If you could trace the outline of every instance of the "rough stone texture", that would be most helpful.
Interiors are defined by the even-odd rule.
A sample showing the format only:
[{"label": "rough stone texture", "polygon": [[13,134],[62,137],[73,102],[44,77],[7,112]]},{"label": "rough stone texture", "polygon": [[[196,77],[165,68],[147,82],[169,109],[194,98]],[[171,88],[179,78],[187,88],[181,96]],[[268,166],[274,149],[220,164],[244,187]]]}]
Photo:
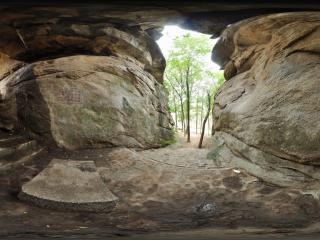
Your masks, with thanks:
[{"label": "rough stone texture", "polygon": [[[59,58],[54,60],[40,61],[23,67],[2,81],[8,94],[4,95],[5,107],[11,111],[1,111],[0,115],[8,118],[8,112],[17,113],[11,117],[16,120],[17,125],[21,124],[32,133],[52,140],[59,146],[69,149],[90,148],[106,146],[123,146],[144,148],[161,146],[164,142],[173,138],[173,133],[171,129],[171,121],[166,104],[167,99],[162,85],[155,80],[153,76],[131,62],[114,57],[90,56],[77,56]],[[11,108],[7,107],[11,104]]]},{"label": "rough stone texture", "polygon": [[[165,25],[172,24],[179,24],[183,27],[208,34],[212,34],[216,37],[220,36],[221,31],[231,24],[250,17],[265,14],[281,12],[285,12],[319,10],[320,6],[312,0],[299,1],[293,0],[289,2],[284,0],[272,1],[265,0],[255,1],[251,0],[231,1],[204,0],[198,1],[189,1],[183,2],[179,0],[167,1],[162,2],[157,0],[141,1],[131,1],[113,0],[109,1],[93,0],[89,2],[82,0],[67,1],[49,0],[34,0],[31,2],[23,2],[23,7],[21,0],[13,0],[0,3],[0,22],[4,24],[1,29],[9,25],[19,30],[23,30],[26,26],[42,24],[57,24],[61,22],[68,23],[72,22],[87,23],[100,23],[104,22],[123,23],[133,26],[138,26],[150,33],[153,33]],[[1,38],[10,39],[9,35]]]},{"label": "rough stone texture", "polygon": [[97,211],[110,212],[115,206],[118,198],[112,194],[102,180],[97,172],[95,165],[93,161],[76,161],[53,159],[48,166],[39,174],[29,182],[23,185],[18,198],[32,202],[38,206],[62,209],[84,211]]},{"label": "rough stone texture", "polygon": [[[120,131],[120,137],[114,138],[116,130],[111,132],[100,131],[105,125],[97,124],[96,120],[91,121],[93,130],[91,133],[85,125],[77,127],[78,132],[70,133],[71,128],[61,134],[62,127],[69,126],[62,121],[69,121],[79,117],[84,120],[93,116],[90,112],[77,111],[74,102],[81,102],[83,97],[79,95],[79,89],[74,89],[72,83],[77,77],[74,73],[54,73],[59,66],[54,65],[56,61],[61,61],[72,69],[79,72],[82,81],[93,76],[84,76],[84,71],[78,69],[80,64],[66,63],[65,57],[84,55],[92,55],[112,58],[118,66],[130,65],[129,72],[136,76],[132,80],[143,79],[156,79],[161,84],[165,63],[160,51],[154,40],[159,37],[159,31],[165,24],[175,23],[204,32],[211,31],[216,37],[230,23],[246,17],[271,11],[294,9],[301,10],[305,9],[294,4],[285,5],[271,4],[269,9],[261,9],[261,5],[249,4],[234,4],[231,8],[227,5],[214,3],[208,4],[180,6],[175,2],[167,6],[155,6],[146,4],[136,7],[125,8],[116,4],[99,6],[75,6],[68,8],[48,6],[44,7],[32,7],[0,8],[0,30],[1,38],[0,42],[1,64],[4,66],[0,73],[0,127],[8,129],[25,128],[34,136],[39,136],[69,149],[118,145],[132,147],[156,147],[168,142],[173,138],[170,132],[170,118],[164,103],[163,93],[160,84],[158,90],[147,98],[143,97],[146,106],[150,103],[149,98],[158,98],[158,101],[151,101],[156,111],[146,112],[138,116],[144,119],[149,127],[142,129],[136,126],[124,127],[124,131]],[[68,90],[62,89],[64,86],[55,87],[59,94],[53,97],[49,94],[43,95],[44,81],[37,81],[46,77],[40,76],[36,71],[44,71],[47,77],[54,77],[60,78],[56,82],[63,81],[65,74],[68,81]],[[244,64],[231,61],[227,64],[218,60],[221,64],[226,64],[225,72],[228,79],[239,73],[237,65],[242,64],[242,71],[246,70],[254,59],[249,49],[241,59]],[[229,45],[221,50],[221,54],[227,56],[232,55],[234,44],[224,33],[222,45]],[[55,113],[59,105],[59,112],[68,111],[72,108],[75,112],[70,112],[71,118],[59,119],[60,115]],[[276,26],[261,33],[257,38],[263,42],[268,40],[263,37],[273,30]],[[240,37],[242,49],[246,43],[250,45],[253,38]],[[157,139],[150,139],[141,132],[150,130]],[[237,12],[231,20],[227,22],[225,12]],[[67,92],[65,108],[61,106],[61,96]],[[130,135],[129,139],[126,144],[120,139],[123,134]],[[112,119],[120,122],[129,115],[122,115]],[[91,98],[89,106],[83,106],[94,112]],[[23,89],[22,85],[26,87],[34,87],[32,95],[30,90]],[[100,135],[94,139],[90,135],[98,131]],[[236,25],[225,31],[234,31]],[[78,126],[84,122],[77,119]],[[90,73],[98,70],[88,69]],[[45,60],[49,64],[43,67]],[[95,114],[94,118],[98,118],[99,114]],[[114,125],[108,124],[109,129]],[[246,57],[251,61],[245,61]],[[135,128],[136,132],[129,128]],[[139,118],[137,122],[142,123]]]},{"label": "rough stone texture", "polygon": [[320,33],[320,13],[291,13],[277,14],[254,18],[243,21],[231,26],[225,30],[213,51],[213,59],[224,66],[227,81],[222,87],[215,97],[214,120],[215,133],[212,149],[210,156],[220,166],[230,166],[240,167],[269,182],[283,186],[292,186],[300,188],[318,189],[317,183],[320,178],[319,170],[320,144],[320,128],[318,122],[320,109],[319,100],[320,83],[319,79],[320,47],[319,43]]},{"label": "rough stone texture", "polygon": [[[33,233],[86,233],[112,233],[120,231],[124,233],[139,231],[175,230],[207,228],[227,231],[235,228],[264,232],[275,232],[319,231],[319,225],[312,225],[320,220],[320,207],[318,197],[310,192],[281,187],[264,182],[243,170],[231,167],[225,168],[217,168],[214,161],[206,158],[208,149],[181,148],[178,143],[165,148],[139,151],[123,148],[88,149],[72,151],[49,149],[46,155],[18,164],[20,158],[14,159],[0,158],[0,166],[5,166],[9,161],[12,165],[4,170],[0,167],[0,180],[2,184],[0,194],[0,235],[24,233],[26,228]],[[120,199],[114,208],[107,203],[85,203],[85,199],[92,199],[109,190]],[[0,132],[0,147],[4,147],[10,142],[18,143],[19,135]],[[16,195],[23,185],[23,191],[30,190],[28,195],[21,194],[21,197],[36,204],[18,200]],[[49,200],[49,195],[52,199],[69,200],[81,196],[82,203],[61,202]],[[87,177],[93,173],[97,183],[92,191],[87,183],[93,186]],[[61,159],[55,167],[47,166],[52,159]],[[92,213],[81,213],[82,210],[96,210]],[[99,210],[113,210],[107,213]],[[65,209],[60,212],[54,209]],[[77,182],[76,186],[70,184]],[[35,150],[30,148],[30,153]],[[88,196],[88,192],[93,194]]]},{"label": "rough stone texture", "polygon": [[[129,220],[118,225],[119,228],[132,230],[139,229],[148,230],[152,229],[171,228],[173,224],[182,228],[189,226],[235,227],[240,226],[261,227],[265,226],[272,227],[278,227],[297,228],[305,226],[319,218],[319,214],[315,209],[319,209],[319,203],[316,196],[290,189],[283,188],[263,182],[245,171],[234,168],[217,168],[212,160],[206,159],[207,149],[200,150],[188,148],[177,148],[173,147],[137,152],[126,149],[115,149],[105,157],[95,161],[98,171],[109,187],[120,199],[118,204],[114,211],[132,211],[141,214],[137,221]],[[149,223],[153,223],[148,226],[145,222]],[[313,213],[309,212],[312,207]]]},{"label": "rough stone texture", "polygon": [[151,72],[156,79],[160,82],[162,81],[162,76],[165,66],[165,61],[158,46],[148,33],[137,27],[131,27],[127,24],[113,24],[109,22],[87,24],[82,22],[76,22],[72,23],[65,21],[57,23],[34,24],[30,26],[19,28],[15,26],[6,26],[1,28],[0,34],[7,36],[0,40],[0,52],[9,56],[14,59],[30,62],[47,59],[52,59],[67,56],[82,54],[90,55],[115,56],[132,61],[147,71]]},{"label": "rough stone texture", "polygon": [[[215,144],[210,156],[216,161],[206,159],[207,150],[168,148],[138,152],[126,149],[92,149],[73,151],[79,148],[92,148],[108,146],[149,147],[159,146],[171,139],[170,122],[161,85],[164,61],[154,41],[165,24],[172,23],[217,36],[231,23],[247,17],[269,12],[300,10],[307,8],[319,9],[318,5],[273,3],[268,5],[257,3],[206,3],[197,5],[175,2],[165,7],[157,0],[157,7],[146,4],[136,7],[123,4],[67,7],[0,7],[0,128],[11,129],[24,128],[33,136],[54,142],[70,151],[50,149],[48,154],[40,158],[38,154],[44,150],[32,141],[7,138],[0,145],[0,201],[0,216],[1,234],[9,232],[79,232],[86,228],[95,233],[108,228],[126,231],[178,230],[203,227],[218,228],[256,227],[268,231],[295,231],[299,228],[305,228],[319,221],[318,153],[319,139],[317,121],[318,103],[315,96],[319,91],[316,66],[318,62],[318,13],[284,14],[247,20],[227,28],[215,50],[215,60],[224,66],[227,82],[218,94],[215,108],[216,124]],[[20,196],[41,206],[82,210],[110,210],[114,204],[109,189],[119,197],[119,203],[108,215],[101,212],[92,214],[41,209],[16,199],[16,195],[22,185],[40,172],[38,176],[24,186]],[[94,182],[88,191],[88,175],[94,174],[91,167],[73,167],[87,163],[81,161],[89,159],[95,161]],[[57,155],[63,155],[63,166],[44,166]],[[21,154],[15,155],[17,148],[6,148],[11,145],[22,147]],[[95,202],[99,198],[104,195],[107,205]],[[50,173],[59,167],[61,177]],[[295,187],[301,189],[283,188],[276,185]]]},{"label": "rough stone texture", "polygon": [[8,129],[25,129],[34,137],[42,139],[68,149],[93,148],[108,146],[121,146],[145,148],[160,147],[174,138],[172,130],[173,123],[167,108],[167,98],[162,84],[165,61],[159,48],[153,39],[140,28],[122,24],[102,23],[87,24],[79,23],[72,24],[63,22],[58,24],[46,23],[32,25],[18,31],[14,28],[9,26],[2,29],[8,37],[0,40],[1,62],[4,66],[0,73],[0,127]]}]

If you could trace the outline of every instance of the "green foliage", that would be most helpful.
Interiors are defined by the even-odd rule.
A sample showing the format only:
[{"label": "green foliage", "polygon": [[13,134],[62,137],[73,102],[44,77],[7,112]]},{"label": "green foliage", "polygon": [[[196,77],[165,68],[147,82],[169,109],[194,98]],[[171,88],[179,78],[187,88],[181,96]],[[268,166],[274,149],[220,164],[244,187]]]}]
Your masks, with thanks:
[{"label": "green foliage", "polygon": [[177,130],[175,129],[170,130],[172,131],[171,133],[171,137],[166,139],[161,140],[160,143],[161,147],[163,147],[174,144],[176,143],[177,135]]},{"label": "green foliage", "polygon": [[213,150],[212,148],[211,150],[208,154],[207,157],[210,159],[217,160],[223,147],[223,145],[216,145],[212,144],[211,146],[213,146]]},{"label": "green foliage", "polygon": [[169,140],[162,140],[160,143],[161,147],[165,147],[176,143],[176,139],[171,139]]},{"label": "green foliage", "polygon": [[187,34],[182,37],[174,39],[173,49],[169,53],[165,75],[167,80],[173,82],[177,85],[183,85],[183,81],[187,78],[191,84],[201,79],[203,71],[203,61],[201,58],[207,54],[211,51],[211,47],[208,38],[203,36],[199,37],[193,37],[189,34]]},{"label": "green foliage", "polygon": [[[224,72],[207,72],[208,76],[215,80],[214,84],[209,87],[207,91],[210,93],[211,97],[211,102],[214,103],[214,98],[217,92],[225,81],[225,79],[223,73]],[[213,107],[213,104],[212,105]]]},{"label": "green foliage", "polygon": [[[165,79],[164,83],[169,93],[169,107],[170,111],[175,113],[176,117],[175,121],[180,122],[185,122],[187,111],[188,96],[190,103],[190,116],[193,121],[196,117],[200,124],[200,107],[204,109],[203,111],[208,108],[207,92],[209,92],[212,97],[211,102],[212,104],[214,96],[224,81],[223,72],[219,71],[214,72],[209,70],[207,64],[203,57],[209,55],[213,46],[211,45],[209,37],[204,35],[196,37],[187,34],[174,40],[172,51],[169,52],[167,60],[167,66],[165,72]],[[189,86],[189,97],[187,90],[187,83]],[[198,100],[198,106],[196,103]]]},{"label": "green foliage", "polygon": [[213,86],[212,84],[211,91],[212,95],[215,95],[219,89],[225,81],[225,79],[223,73],[224,72],[208,72],[208,75],[213,79],[215,79],[215,82]]}]

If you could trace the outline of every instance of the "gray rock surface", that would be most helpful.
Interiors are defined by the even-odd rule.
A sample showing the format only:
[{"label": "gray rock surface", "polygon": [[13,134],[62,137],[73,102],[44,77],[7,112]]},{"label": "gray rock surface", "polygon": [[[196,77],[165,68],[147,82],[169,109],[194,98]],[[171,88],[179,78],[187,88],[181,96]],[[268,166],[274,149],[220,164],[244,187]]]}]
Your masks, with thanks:
[{"label": "gray rock surface", "polygon": [[[150,231],[188,229],[199,228],[199,224],[214,229],[218,228],[226,230],[232,228],[244,229],[249,228],[263,233],[278,231],[319,231],[319,225],[312,225],[320,219],[319,202],[317,193],[301,189],[283,188],[263,181],[238,168],[227,167],[218,169],[215,162],[206,158],[208,149],[194,149],[177,144],[164,148],[139,151],[123,148],[87,149],[67,152],[62,150],[58,151],[49,150],[47,155],[25,161],[21,164],[19,159],[0,159],[0,165],[5,166],[10,162],[10,166],[4,170],[0,166],[0,179],[3,184],[0,194],[1,226],[0,235],[9,229],[12,234],[27,231],[36,233],[46,231],[75,233],[89,231],[93,232],[100,231]],[[0,132],[0,146],[5,147],[8,142],[18,142],[19,135]],[[106,202],[90,202],[96,199],[102,199],[108,189],[119,198],[115,207],[113,202],[108,202],[108,194],[106,194]],[[28,201],[17,201],[14,194],[22,188],[25,193],[20,193],[20,198]],[[52,159],[59,164],[53,166],[49,163]],[[83,211],[98,211],[96,213],[78,212]],[[29,148],[27,152],[34,152],[33,148]],[[37,208],[34,204],[45,208]]]},{"label": "gray rock surface", "polygon": [[[167,99],[161,84],[157,82],[153,76],[131,62],[114,57],[92,56],[71,56],[48,61],[40,61],[22,68],[2,81],[8,94],[4,95],[5,107],[11,111],[1,111],[0,115],[8,117],[8,112],[16,113],[11,118],[17,120],[16,125],[21,125],[37,137],[52,141],[61,147],[69,149],[92,148],[107,146],[121,146],[147,148],[161,146],[167,141],[173,138],[172,121],[167,108]],[[7,107],[11,104],[11,108]]]},{"label": "gray rock surface", "polygon": [[[320,5],[311,0],[299,1],[252,1],[248,0],[234,1],[188,1],[183,3],[179,0],[167,1],[150,0],[148,1],[81,1],[83,0],[61,2],[53,0],[36,1],[39,5],[34,2],[22,2],[18,0],[0,2],[0,21],[3,25],[0,30],[6,32],[6,26],[14,26],[17,30],[22,30],[30,26],[34,26],[45,23],[46,25],[62,23],[67,26],[70,22],[87,23],[101,23],[110,22],[120,24],[124,23],[134,27],[138,26],[145,30],[154,30],[170,24],[180,25],[189,29],[209,34],[213,34],[216,38],[229,25],[238,21],[251,17],[266,14],[281,12],[308,11],[316,11],[320,9]],[[18,35],[15,33],[2,38],[8,40]]]},{"label": "gray rock surface", "polygon": [[[140,28],[123,25],[119,26],[111,23],[97,24],[75,24],[54,25],[40,24],[19,32],[18,36],[23,36],[24,45],[19,43],[20,39],[13,39],[6,44],[9,47],[1,49],[0,60],[4,67],[0,72],[0,127],[8,129],[26,129],[31,136],[67,149],[75,149],[120,146],[144,148],[160,147],[174,140],[173,123],[168,110],[166,93],[162,84],[165,61],[159,48],[153,39]],[[15,29],[9,26],[5,29],[16,35]]]},{"label": "gray rock surface", "polygon": [[294,186],[299,187],[299,183],[303,183],[301,187],[308,187],[315,188],[314,183],[317,183],[320,178],[318,165],[320,157],[320,126],[317,124],[320,110],[319,99],[320,86],[319,73],[320,54],[319,50],[320,24],[320,13],[285,13],[259,17],[246,20],[231,26],[223,33],[220,40],[213,50],[213,60],[223,64],[227,81],[222,87],[215,97],[214,118],[215,131],[214,140],[210,156],[223,166],[228,165],[240,167],[269,182],[283,186]]},{"label": "gray rock surface", "polygon": [[23,185],[20,193],[19,198],[33,203],[39,206],[62,209],[84,211],[90,211],[109,212],[115,207],[117,199],[108,189],[100,177],[93,161],[77,161],[53,159],[45,169],[29,182]]}]

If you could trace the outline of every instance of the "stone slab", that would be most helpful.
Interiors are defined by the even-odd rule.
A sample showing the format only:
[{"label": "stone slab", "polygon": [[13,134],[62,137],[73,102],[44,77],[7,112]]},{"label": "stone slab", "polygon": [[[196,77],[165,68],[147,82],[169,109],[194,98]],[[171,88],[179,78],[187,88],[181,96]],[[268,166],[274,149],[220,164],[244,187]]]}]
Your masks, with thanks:
[{"label": "stone slab", "polygon": [[23,185],[20,193],[19,198],[33,203],[39,206],[64,210],[91,211],[108,212],[112,210],[115,206],[118,198],[110,192],[108,188],[101,178],[96,169],[95,163],[92,161],[77,161],[71,160],[53,159],[47,167],[29,182]]}]

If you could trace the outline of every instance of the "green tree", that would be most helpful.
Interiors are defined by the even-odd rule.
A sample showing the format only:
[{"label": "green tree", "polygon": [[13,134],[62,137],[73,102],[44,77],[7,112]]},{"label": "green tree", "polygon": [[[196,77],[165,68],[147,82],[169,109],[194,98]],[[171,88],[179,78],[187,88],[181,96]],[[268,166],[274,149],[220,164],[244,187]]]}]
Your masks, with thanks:
[{"label": "green tree", "polygon": [[181,120],[183,129],[187,134],[187,142],[190,142],[190,126],[193,88],[195,83],[203,78],[204,69],[203,66],[203,57],[209,53],[211,49],[210,43],[208,37],[204,36],[196,37],[192,37],[189,33],[174,40],[173,49],[169,53],[165,75],[165,80],[169,82],[169,84],[167,84],[178,98],[180,103]]},{"label": "green tree", "polygon": [[[205,127],[207,122],[210,115],[210,113],[213,109],[214,104],[214,98],[217,92],[225,80],[222,72],[207,72],[207,75],[211,78],[215,80],[214,84],[211,87],[207,89],[207,97],[206,101],[207,111],[202,124],[202,129],[200,138],[198,146],[200,148],[202,148],[202,145],[205,132]],[[212,123],[212,136],[214,133],[214,127]],[[208,125],[208,131],[209,129],[209,123]]]}]

